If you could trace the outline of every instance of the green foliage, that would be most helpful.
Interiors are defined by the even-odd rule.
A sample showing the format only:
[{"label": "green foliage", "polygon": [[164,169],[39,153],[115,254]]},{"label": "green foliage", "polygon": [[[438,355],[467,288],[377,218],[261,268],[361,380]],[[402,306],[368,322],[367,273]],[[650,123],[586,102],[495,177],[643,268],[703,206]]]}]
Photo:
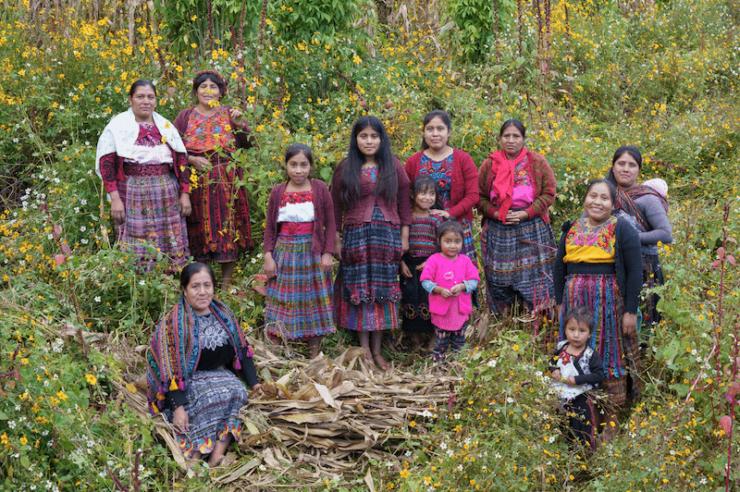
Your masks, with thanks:
[{"label": "green foliage", "polygon": [[457,30],[454,34],[455,43],[465,60],[471,62],[481,62],[486,59],[499,41],[495,38],[510,25],[512,20],[512,13],[516,8],[514,0],[450,0],[447,7],[450,16],[454,22]]},{"label": "green foliage", "polygon": [[[449,0],[448,11],[457,26],[450,40],[411,14],[408,25],[377,26],[369,1],[269,2],[262,46],[258,42],[261,1],[158,2],[149,19],[136,19],[134,47],[114,17],[89,21],[64,12],[54,23],[27,24],[25,8],[0,10],[6,22],[0,30],[0,170],[3,198],[0,220],[0,371],[14,375],[0,380],[0,488],[113,489],[107,468],[128,485],[137,447],[143,450],[142,488],[167,490],[180,479],[165,449],[151,436],[150,425],[127,412],[112,385],[141,373],[141,365],[112,356],[114,344],[145,344],[154,322],[178,295],[177,281],[161,265],[145,275],[135,270],[133,257],[117,249],[101,183],[93,171],[95,140],[111,116],[125,109],[128,86],[139,77],[153,77],[159,88],[158,112],[171,119],[191,104],[190,83],[195,69],[217,68],[230,82],[225,103],[243,108],[252,129],[253,147],[238,151],[232,164],[243,168],[258,252],[264,224],[264,212],[270,188],[283,179],[282,156],[287,145],[299,140],[312,146],[316,159],[314,175],[328,181],[347,148],[350,125],[360,114],[377,114],[386,124],[396,154],[403,160],[419,148],[422,116],[431,109],[446,108],[453,116],[452,142],[481,162],[495,147],[500,123],[512,116],[528,125],[528,146],[549,158],[559,182],[553,227],[579,213],[586,180],[606,174],[614,147],[633,142],[644,150],[643,178],[659,176],[668,180],[676,245],[661,249],[669,284],[658,289],[665,318],[651,336],[646,393],[617,439],[586,462],[566,447],[542,377],[543,357],[524,326],[505,327],[493,342],[460,358],[465,378],[452,409],[437,408],[405,429],[409,459],[403,470],[373,469],[373,476],[404,490],[461,490],[579,490],[714,489],[721,483],[728,440],[717,428],[717,417],[727,413],[732,321],[737,319],[737,269],[728,265],[724,277],[723,325],[719,325],[719,271],[713,264],[722,230],[722,205],[732,203],[727,250],[737,256],[738,136],[733,13],[727,1],[640,2],[632,11],[618,9],[619,2],[552,2],[551,72],[543,78],[535,59],[536,25],[529,2],[523,2],[521,53],[515,1],[497,1],[498,37],[493,40],[491,1]],[[250,289],[263,259],[254,251],[237,263],[235,291],[220,294],[254,337],[262,324],[263,300]],[[82,346],[68,328],[107,334],[106,344]],[[241,16],[245,17],[243,48],[237,41]],[[718,338],[718,360],[708,357]],[[34,31],[33,40],[17,34]]]}]

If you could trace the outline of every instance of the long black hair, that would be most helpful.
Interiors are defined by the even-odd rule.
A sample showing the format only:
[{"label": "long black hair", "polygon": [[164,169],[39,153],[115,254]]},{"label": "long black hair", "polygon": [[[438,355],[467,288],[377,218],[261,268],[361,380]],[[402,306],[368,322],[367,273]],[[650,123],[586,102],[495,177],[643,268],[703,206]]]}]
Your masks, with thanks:
[{"label": "long black hair", "polygon": [[342,164],[342,171],[340,183],[341,189],[340,195],[342,204],[346,209],[350,207],[358,200],[360,193],[360,179],[361,167],[366,161],[365,157],[361,152],[357,143],[357,136],[363,130],[370,127],[380,135],[380,144],[377,152],[374,157],[378,170],[378,178],[375,188],[375,195],[381,197],[390,203],[395,202],[398,188],[398,177],[394,158],[391,151],[390,140],[382,123],[379,119],[373,116],[363,116],[358,119],[353,126],[350,139],[348,154]]}]

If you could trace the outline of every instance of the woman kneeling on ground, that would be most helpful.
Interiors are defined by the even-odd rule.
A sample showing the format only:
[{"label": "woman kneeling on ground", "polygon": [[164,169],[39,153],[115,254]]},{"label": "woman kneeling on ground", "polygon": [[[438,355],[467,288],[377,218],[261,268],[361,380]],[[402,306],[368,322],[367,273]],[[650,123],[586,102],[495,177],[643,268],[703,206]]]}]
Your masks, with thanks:
[{"label": "woman kneeling on ground", "polygon": [[214,275],[211,267],[203,263],[192,263],[183,269],[180,276],[182,295],[179,302],[160,320],[153,335],[147,356],[148,362],[149,405],[151,413],[163,412],[175,428],[177,441],[186,458],[196,460],[209,454],[208,465],[217,466],[221,461],[233,437],[238,438],[241,426],[239,411],[247,402],[247,392],[239,378],[244,379],[253,390],[260,390],[251,349],[234,315],[228,307],[214,299]]}]

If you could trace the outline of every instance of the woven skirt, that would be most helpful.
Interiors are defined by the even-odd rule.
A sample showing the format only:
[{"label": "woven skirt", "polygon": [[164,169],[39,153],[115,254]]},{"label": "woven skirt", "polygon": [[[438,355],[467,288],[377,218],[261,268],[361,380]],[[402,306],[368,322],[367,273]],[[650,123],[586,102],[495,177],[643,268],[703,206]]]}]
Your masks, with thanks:
[{"label": "woven skirt", "polygon": [[624,337],[622,333],[623,300],[614,274],[575,274],[566,276],[560,322],[560,340],[565,339],[564,326],[564,319],[567,312],[577,306],[585,306],[593,314],[592,331],[589,344],[601,357],[606,380],[603,385],[609,395],[610,402],[615,406],[620,407],[624,406],[628,397],[636,398],[639,357],[638,337]]},{"label": "woven skirt", "polygon": [[268,282],[265,313],[268,333],[288,340],[303,339],[329,334],[335,331],[333,315],[331,274],[323,271],[320,266],[321,257],[311,252],[312,234],[291,235],[279,234],[272,256],[277,264],[277,275]]},{"label": "woven skirt", "polygon": [[435,330],[431,322],[431,318],[428,301],[428,293],[423,288],[420,280],[421,270],[417,270],[418,266],[425,262],[427,258],[404,255],[404,261],[408,267],[412,274],[411,278],[401,276],[400,284],[402,293],[401,302],[402,330],[410,332],[422,332],[431,333]]},{"label": "woven skirt", "polygon": [[495,220],[485,220],[483,228],[482,256],[483,254],[489,308],[494,312],[500,312],[512,303],[516,294],[522,298],[530,308],[536,311],[549,307],[554,299],[554,289],[552,269],[556,253],[555,243],[551,227],[543,221],[540,216],[534,219],[513,225],[507,225]]},{"label": "woven skirt", "polygon": [[472,222],[464,218],[457,221],[462,225],[463,229],[463,242],[462,253],[470,258],[474,265],[477,265],[477,256],[473,234]]},{"label": "woven skirt", "polygon": [[[182,434],[176,433],[176,439],[185,457],[189,458],[197,451],[203,455],[209,454],[220,440],[224,440],[229,435],[238,440],[241,427],[240,410],[247,402],[247,392],[241,380],[229,370],[224,368],[214,370],[202,371],[196,371],[188,382],[186,391],[188,403],[185,407],[189,420],[189,432]],[[172,411],[167,409],[167,417],[172,421]]]},{"label": "woven skirt", "polygon": [[199,261],[231,262],[237,259],[240,252],[248,248],[251,242],[249,207],[246,191],[243,186],[238,186],[235,182],[243,179],[243,171],[239,168],[229,170],[229,160],[214,153],[211,158],[212,169],[198,178],[198,186],[191,190],[192,214],[187,218],[189,245],[193,256]]},{"label": "woven skirt", "polygon": [[386,222],[380,209],[376,206],[373,211],[371,222],[345,226],[343,236],[342,257],[335,287],[335,313],[338,326],[354,331],[378,331],[398,328],[398,305],[401,295],[398,275],[402,252],[400,233],[400,226]]},{"label": "woven skirt", "polygon": [[119,192],[125,205],[125,221],[117,230],[118,241],[124,249],[135,253],[147,269],[152,267],[159,253],[165,254],[175,266],[180,267],[186,264],[189,256],[186,220],[181,215],[179,199],[179,185],[172,173],[154,176],[128,176],[122,190],[119,185]]}]

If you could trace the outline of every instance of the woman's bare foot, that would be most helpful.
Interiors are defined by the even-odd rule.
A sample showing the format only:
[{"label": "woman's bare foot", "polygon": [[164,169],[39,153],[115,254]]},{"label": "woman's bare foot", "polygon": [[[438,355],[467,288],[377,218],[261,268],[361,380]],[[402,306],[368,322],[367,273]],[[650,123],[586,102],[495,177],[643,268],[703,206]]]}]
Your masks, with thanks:
[{"label": "woman's bare foot", "polygon": [[321,337],[313,337],[308,340],[309,354],[310,358],[312,359],[318,356],[320,352],[320,347]]},{"label": "woman's bare foot", "polygon": [[381,370],[385,371],[389,369],[390,368],[390,364],[383,358],[382,354],[378,353],[373,356],[375,363]]}]

